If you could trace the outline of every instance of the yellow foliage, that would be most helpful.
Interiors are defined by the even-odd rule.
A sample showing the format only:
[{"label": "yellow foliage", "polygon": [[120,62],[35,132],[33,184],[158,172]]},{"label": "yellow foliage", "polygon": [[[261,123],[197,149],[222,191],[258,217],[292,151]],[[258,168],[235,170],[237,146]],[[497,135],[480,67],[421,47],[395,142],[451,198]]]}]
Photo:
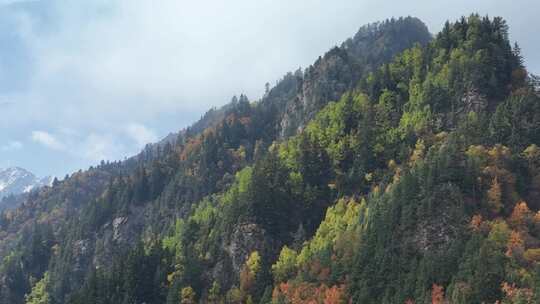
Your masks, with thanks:
[{"label": "yellow foliage", "polygon": [[412,154],[409,160],[410,165],[412,165],[416,163],[418,161],[423,159],[424,157],[426,147],[423,139],[419,139],[416,144],[415,147],[415,149]]},{"label": "yellow foliage", "polygon": [[181,304],[195,304],[195,292],[192,287],[188,287],[190,286],[181,289]]},{"label": "yellow foliage", "polygon": [[258,273],[261,267],[261,257],[258,251],[253,251],[246,262],[246,264],[250,272],[255,275]]},{"label": "yellow foliage", "polygon": [[536,248],[532,249],[527,249],[524,254],[525,259],[529,261],[530,262],[540,262],[540,248]]},{"label": "yellow foliage", "polygon": [[294,250],[290,249],[286,246],[284,246],[281,251],[278,260],[272,267],[272,271],[274,275],[275,282],[282,282],[286,280],[294,274],[296,270],[297,252]]},{"label": "yellow foliage", "polygon": [[492,162],[493,162],[498,165],[503,164],[501,163],[511,158],[511,151],[508,147],[498,144],[488,151],[488,154]]},{"label": "yellow foliage", "polygon": [[529,146],[523,151],[523,154],[526,158],[527,160],[532,161],[536,160],[536,159],[540,158],[540,149],[537,145],[533,144]]},{"label": "yellow foliage", "polygon": [[47,304],[51,303],[51,299],[49,294],[47,290],[47,286],[49,283],[49,275],[47,271],[43,278],[39,281],[33,286],[30,294],[25,296],[25,304]]}]

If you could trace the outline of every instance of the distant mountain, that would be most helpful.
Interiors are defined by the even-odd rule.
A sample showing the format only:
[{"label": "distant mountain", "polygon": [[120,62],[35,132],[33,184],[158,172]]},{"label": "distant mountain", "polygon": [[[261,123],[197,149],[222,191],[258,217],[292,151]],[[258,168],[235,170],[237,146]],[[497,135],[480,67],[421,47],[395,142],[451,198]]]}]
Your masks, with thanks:
[{"label": "distant mountain", "polygon": [[8,203],[3,199],[11,195],[16,195],[29,192],[32,190],[52,183],[52,177],[38,178],[32,173],[22,168],[16,167],[12,167],[4,169],[0,169],[0,210]]}]

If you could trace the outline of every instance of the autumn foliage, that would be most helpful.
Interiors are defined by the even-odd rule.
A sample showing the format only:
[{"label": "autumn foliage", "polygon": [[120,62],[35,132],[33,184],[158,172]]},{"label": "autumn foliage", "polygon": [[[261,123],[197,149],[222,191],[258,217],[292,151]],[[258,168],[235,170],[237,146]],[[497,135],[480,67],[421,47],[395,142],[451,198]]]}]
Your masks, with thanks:
[{"label": "autumn foliage", "polygon": [[299,304],[342,304],[351,303],[346,291],[346,286],[343,285],[339,286],[335,285],[330,287],[324,284],[318,286],[306,282],[296,283],[287,282],[289,283],[282,283],[274,289],[273,296],[273,302],[276,303]]},{"label": "autumn foliage", "polygon": [[431,296],[432,300],[432,304],[443,304],[448,303],[445,301],[444,294],[444,288],[441,286],[433,283],[432,288]]}]

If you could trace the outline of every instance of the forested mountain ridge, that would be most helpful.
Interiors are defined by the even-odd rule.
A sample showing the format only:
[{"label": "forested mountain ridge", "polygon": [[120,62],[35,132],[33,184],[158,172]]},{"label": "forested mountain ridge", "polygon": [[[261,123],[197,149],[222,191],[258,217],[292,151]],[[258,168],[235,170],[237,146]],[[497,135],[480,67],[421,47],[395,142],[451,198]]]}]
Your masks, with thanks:
[{"label": "forested mountain ridge", "polygon": [[279,123],[276,127],[280,138],[291,136],[302,130],[305,126],[329,101],[338,100],[345,91],[354,88],[362,77],[366,75],[381,64],[389,61],[397,54],[416,43],[423,45],[427,44],[431,39],[428,29],[419,19],[408,17],[397,20],[393,19],[378,23],[370,24],[361,28],[353,37],[342,43],[340,47],[335,47],[317,60],[314,64],[303,71],[299,70],[294,73],[288,73],[278,85],[267,93],[260,103],[286,109],[277,113],[280,117],[276,119]]},{"label": "forested mountain ridge", "polygon": [[[363,28],[355,38],[332,50],[305,71],[288,74],[258,102],[251,103],[243,95],[224,109],[207,116],[195,129],[181,132],[176,140],[161,144],[124,163],[104,164],[76,174],[29,197],[24,206],[0,217],[0,301],[7,303],[421,303],[538,303],[540,292],[539,140],[540,109],[538,91],[523,65],[518,46],[511,48],[504,19],[472,16],[447,24],[432,42],[420,21],[408,17]],[[375,39],[354,45],[367,36]]]},{"label": "forested mountain ridge", "polygon": [[[50,271],[51,283],[51,297],[54,301],[65,302],[72,292],[86,280],[88,269],[111,265],[115,256],[122,256],[122,252],[134,246],[142,234],[160,238],[173,227],[175,218],[182,218],[189,214],[192,205],[208,195],[227,189],[233,180],[235,172],[266,153],[267,146],[278,137],[282,107],[279,97],[295,95],[296,86],[291,86],[291,78],[296,82],[300,80],[298,71],[295,76],[288,74],[265,97],[265,106],[258,106],[264,102],[250,104],[246,96],[242,95],[223,108],[210,111],[196,124],[174,136],[170,136],[161,143],[147,147],[142,153],[123,162],[103,163],[86,171],[79,171],[48,188],[31,194],[17,210],[3,213],[1,218],[0,256],[3,260],[0,292],[1,298],[10,303],[21,303],[36,279],[43,277],[43,272],[58,262],[64,268]],[[385,26],[370,29],[376,38],[387,35],[392,42],[396,33],[389,31],[401,26],[405,32],[409,26],[411,33],[419,30],[408,25],[419,21],[412,18],[384,21]],[[401,45],[387,46],[400,50],[411,46],[418,41],[412,39],[405,44],[400,37]],[[321,71],[320,75],[329,81],[338,76]],[[411,34],[430,37],[424,25],[423,34]],[[341,67],[352,64],[352,60],[340,63]],[[392,54],[384,53],[389,60],[397,51]],[[58,251],[52,254],[51,245]],[[246,259],[238,253],[240,259]],[[366,31],[366,26],[359,31]]]},{"label": "forested mountain ridge", "polygon": [[[423,45],[427,44],[431,39],[431,35],[423,22],[417,18],[407,17],[408,18],[391,19],[381,22],[369,24],[361,27],[355,35],[317,59],[315,63],[304,70],[300,69],[287,73],[273,88],[267,82],[265,94],[259,102],[265,106],[267,112],[274,115],[270,120],[275,122],[271,126],[272,138],[276,132],[281,138],[293,135],[307,124],[321,108],[330,101],[339,99],[346,90],[354,88],[362,76],[366,75],[384,62],[388,62],[397,54],[417,43]],[[234,97],[230,103],[220,108],[214,108],[210,110],[198,121],[180,133],[188,136],[202,132],[206,128],[214,126],[221,121],[237,102],[244,100],[245,96]],[[176,134],[170,134],[165,141],[172,141]]]}]

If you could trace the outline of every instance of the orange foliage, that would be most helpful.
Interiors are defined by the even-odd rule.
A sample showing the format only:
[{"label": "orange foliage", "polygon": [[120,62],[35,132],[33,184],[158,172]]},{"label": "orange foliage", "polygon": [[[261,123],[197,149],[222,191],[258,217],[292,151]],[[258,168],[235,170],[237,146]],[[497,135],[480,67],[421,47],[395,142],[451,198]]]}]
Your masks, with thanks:
[{"label": "orange foliage", "polygon": [[517,252],[522,253],[524,249],[524,241],[520,233],[516,231],[512,231],[510,237],[508,241],[507,246],[506,256],[510,257],[515,255]]},{"label": "orange foliage", "polygon": [[534,216],[534,221],[536,224],[540,224],[540,211],[538,211]]},{"label": "orange foliage", "polygon": [[483,222],[483,219],[481,215],[474,215],[471,220],[470,225],[471,229],[476,232],[479,232],[480,230],[480,228]]},{"label": "orange foliage", "polygon": [[432,287],[432,304],[441,304],[445,303],[444,298],[444,289],[442,286],[435,284],[433,284]]},{"label": "orange foliage", "polygon": [[295,284],[289,282],[287,283],[281,283],[278,288],[274,289],[272,297],[274,302],[279,302],[280,300],[286,303],[297,304],[343,304],[351,302],[346,293],[346,289],[345,285],[328,287],[324,284],[318,286],[309,283],[303,282]]},{"label": "orange foliage", "polygon": [[520,227],[525,225],[527,220],[532,214],[526,203],[527,202],[522,201],[518,202],[514,208],[509,220],[510,225],[514,227]]},{"label": "orange foliage", "polygon": [[196,138],[190,139],[182,150],[179,157],[181,161],[183,161],[187,160],[188,156],[192,154],[199,149],[202,143],[202,141],[201,136],[197,136]]},{"label": "orange foliage", "polygon": [[502,291],[506,294],[506,298],[510,300],[512,304],[513,303],[526,303],[533,303],[532,300],[534,295],[532,290],[527,288],[518,288],[515,284],[511,284],[511,285],[506,282],[503,282],[501,286]]},{"label": "orange foliage", "polygon": [[326,304],[337,304],[344,303],[344,296],[345,292],[344,290],[344,286],[339,287],[337,286],[333,286],[333,287],[329,289],[326,291],[326,295],[323,303]]}]

